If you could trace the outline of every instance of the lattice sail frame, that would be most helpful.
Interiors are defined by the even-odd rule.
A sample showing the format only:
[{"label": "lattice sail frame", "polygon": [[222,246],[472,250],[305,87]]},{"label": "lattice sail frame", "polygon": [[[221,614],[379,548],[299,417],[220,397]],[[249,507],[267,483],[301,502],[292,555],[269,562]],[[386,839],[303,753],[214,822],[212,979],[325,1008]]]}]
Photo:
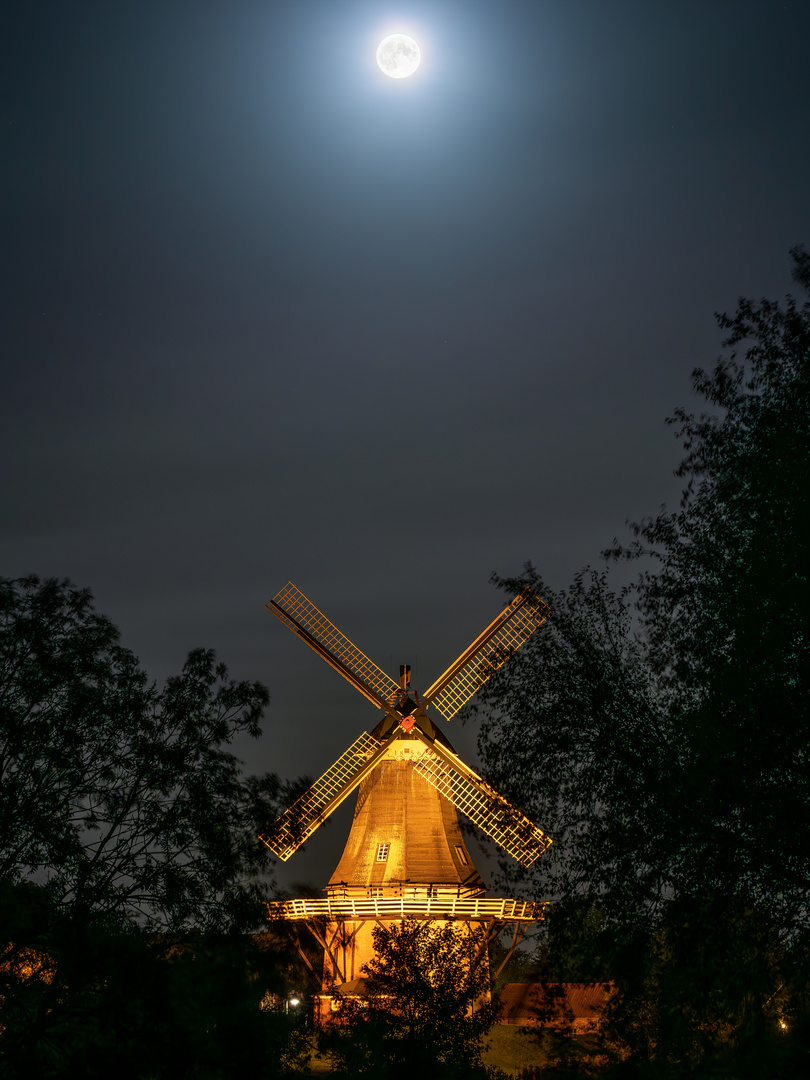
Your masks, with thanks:
[{"label": "lattice sail frame", "polygon": [[524,867],[532,865],[552,843],[551,839],[455,755],[437,743],[430,744],[429,740],[420,738],[432,752],[422,756],[415,761],[414,770],[471,821]]},{"label": "lattice sail frame", "polygon": [[[522,865],[530,866],[553,841],[457,757],[415,727],[412,733],[432,751],[415,766],[421,776]],[[545,621],[551,609],[527,587],[482,633],[429,689],[422,699],[450,720],[488,679]],[[398,736],[396,730],[383,742],[364,732],[315,784],[278,818],[260,839],[285,862],[379,763]],[[273,613],[377,707],[393,709],[401,697],[401,688],[356,647],[290,580],[266,606]]]},{"label": "lattice sail frame", "polygon": [[325,818],[327,808],[335,809],[339,802],[350,794],[356,785],[352,783],[380,746],[379,741],[367,732],[363,732],[335,763],[293,804],[276,820],[266,834],[259,837],[282,861],[286,861],[317,829]]},{"label": "lattice sail frame", "polygon": [[449,721],[508,658],[511,654],[523,645],[548,617],[551,609],[527,587],[492,623],[425,693],[424,700],[432,705]]},{"label": "lattice sail frame", "polygon": [[394,703],[401,688],[347,638],[292,582],[288,581],[284,588],[265,606],[318,653],[345,678],[378,707],[383,708]]}]

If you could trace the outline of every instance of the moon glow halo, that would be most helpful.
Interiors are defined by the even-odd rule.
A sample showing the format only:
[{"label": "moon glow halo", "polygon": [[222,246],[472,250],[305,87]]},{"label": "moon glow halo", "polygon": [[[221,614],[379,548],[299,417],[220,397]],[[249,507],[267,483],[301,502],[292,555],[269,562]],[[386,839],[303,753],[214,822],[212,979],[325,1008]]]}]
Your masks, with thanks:
[{"label": "moon glow halo", "polygon": [[392,78],[399,79],[406,78],[413,74],[419,66],[421,61],[421,51],[416,41],[407,35],[400,33],[395,33],[384,38],[378,46],[376,56],[378,66],[383,73]]}]

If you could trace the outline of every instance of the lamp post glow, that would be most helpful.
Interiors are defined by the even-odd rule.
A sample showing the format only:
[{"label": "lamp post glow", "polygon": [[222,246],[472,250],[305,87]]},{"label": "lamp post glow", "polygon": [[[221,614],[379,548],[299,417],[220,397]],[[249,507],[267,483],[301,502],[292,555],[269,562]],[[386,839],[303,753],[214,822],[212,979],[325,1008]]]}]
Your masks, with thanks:
[{"label": "lamp post glow", "polygon": [[376,57],[379,68],[383,73],[392,78],[401,79],[411,76],[419,67],[421,60],[421,52],[419,46],[415,40],[407,35],[400,33],[396,33],[388,36],[381,41],[378,47]]}]

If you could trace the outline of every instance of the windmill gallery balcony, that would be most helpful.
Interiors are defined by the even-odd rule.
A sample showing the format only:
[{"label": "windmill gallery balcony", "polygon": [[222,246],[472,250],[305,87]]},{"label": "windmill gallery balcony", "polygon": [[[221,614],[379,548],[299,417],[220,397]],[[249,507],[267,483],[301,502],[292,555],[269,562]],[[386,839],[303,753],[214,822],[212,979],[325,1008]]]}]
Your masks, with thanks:
[{"label": "windmill gallery balcony", "polygon": [[324,917],[329,921],[372,919],[403,919],[407,917],[431,917],[464,921],[531,922],[542,920],[546,903],[503,898],[465,898],[449,895],[430,896],[428,890],[412,890],[400,896],[370,897],[359,898],[297,899],[267,904],[269,919],[302,922]]}]

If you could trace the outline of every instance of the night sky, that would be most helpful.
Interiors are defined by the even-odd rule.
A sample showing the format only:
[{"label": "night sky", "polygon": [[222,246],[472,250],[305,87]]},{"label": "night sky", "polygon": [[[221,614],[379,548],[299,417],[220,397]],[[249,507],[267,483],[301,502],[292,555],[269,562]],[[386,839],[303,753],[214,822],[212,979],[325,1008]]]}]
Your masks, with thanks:
[{"label": "night sky", "polygon": [[[251,769],[319,775],[379,714],[264,609],[289,577],[351,638],[391,675],[409,661],[423,690],[498,612],[506,598],[489,584],[490,571],[513,575],[530,559],[554,588],[562,588],[634,519],[677,503],[679,446],[664,420],[678,404],[701,408],[689,390],[692,367],[713,365],[721,347],[712,312],[733,309],[738,295],[779,297],[790,289],[788,248],[809,240],[810,3],[445,0],[397,3],[338,0],[104,2],[7,2],[2,21],[2,257],[0,574],[68,577],[93,593],[152,676],[162,680],[198,645],[214,648],[236,677],[263,680],[273,695],[262,741],[239,746]],[[348,807],[282,870],[281,880],[324,882],[346,838]],[[373,59],[378,40],[401,29],[422,45],[423,65],[410,80],[387,80]],[[473,765],[475,731],[456,724],[447,734]]]}]

